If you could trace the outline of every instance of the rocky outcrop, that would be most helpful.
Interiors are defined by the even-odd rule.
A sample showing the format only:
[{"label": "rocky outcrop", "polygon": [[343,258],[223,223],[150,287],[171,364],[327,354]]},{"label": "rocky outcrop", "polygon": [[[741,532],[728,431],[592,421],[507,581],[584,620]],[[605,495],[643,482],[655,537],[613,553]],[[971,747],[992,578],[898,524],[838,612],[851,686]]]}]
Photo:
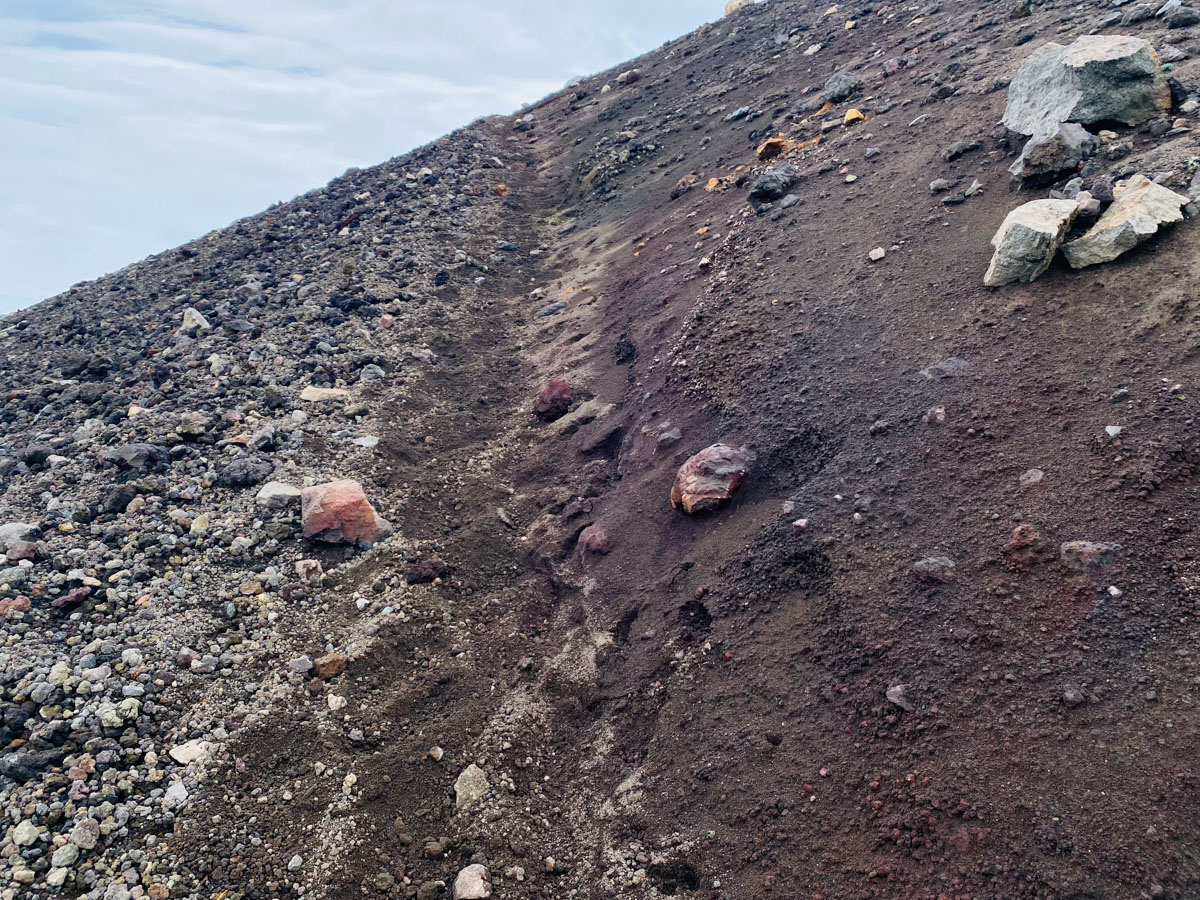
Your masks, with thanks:
[{"label": "rocky outcrop", "polygon": [[1026,203],[1009,213],[992,240],[995,251],[984,280],[988,287],[997,287],[1016,282],[1031,282],[1047,270],[1078,211],[1078,203],[1073,200],[1037,200]]},{"label": "rocky outcrop", "polygon": [[724,8],[723,16],[728,16],[745,7],[753,5],[756,0],[728,0]]},{"label": "rocky outcrop", "polygon": [[1048,125],[1071,122],[1087,124],[1104,121],[1120,122],[1131,126],[1140,125],[1169,111],[1171,104],[1171,92],[1157,55],[1149,43],[1141,38],[1113,35],[1087,35],[1066,46],[1051,42],[1035,50],[1024,62],[1010,85],[1003,123],[1010,131],[1032,136]]},{"label": "rocky outcrop", "polygon": [[1135,175],[1127,182],[1114,189],[1114,202],[1087,233],[1063,247],[1064,255],[1070,265],[1076,269],[1111,261],[1157,234],[1160,228],[1182,221],[1182,208],[1190,202],[1188,198],[1152,182],[1143,175]]}]

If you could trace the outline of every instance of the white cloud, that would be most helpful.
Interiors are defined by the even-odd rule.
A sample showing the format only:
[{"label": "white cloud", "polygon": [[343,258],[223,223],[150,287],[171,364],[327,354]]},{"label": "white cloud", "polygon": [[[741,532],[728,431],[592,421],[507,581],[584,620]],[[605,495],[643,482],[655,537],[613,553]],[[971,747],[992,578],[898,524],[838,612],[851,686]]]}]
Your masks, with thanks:
[{"label": "white cloud", "polygon": [[508,112],[561,86],[568,77],[598,70],[653,47],[719,14],[720,0],[613,0],[605,5],[574,0],[400,0],[75,0],[51,4],[14,2],[0,10],[0,190],[0,312],[32,302],[318,186],[350,167],[375,165],[485,114]]}]

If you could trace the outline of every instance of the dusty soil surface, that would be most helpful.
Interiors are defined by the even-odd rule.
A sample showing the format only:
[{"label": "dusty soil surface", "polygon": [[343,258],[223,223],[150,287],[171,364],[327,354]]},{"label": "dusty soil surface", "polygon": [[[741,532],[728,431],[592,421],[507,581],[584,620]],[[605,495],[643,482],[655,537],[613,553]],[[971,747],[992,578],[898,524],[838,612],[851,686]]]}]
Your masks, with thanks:
[{"label": "dusty soil surface", "polygon": [[[123,883],[152,897],[449,897],[458,872],[473,862],[487,865],[495,897],[1085,898],[1200,897],[1200,522],[1197,521],[1200,232],[1189,221],[1108,266],[1073,272],[1058,262],[1041,280],[991,291],[983,286],[989,242],[1003,216],[1056,185],[1014,191],[1007,170],[1022,145],[997,124],[1014,70],[1043,41],[1095,32],[1112,6],[1008,3],[824,6],[772,0],[544,100],[522,118],[487,120],[372,173],[350,173],[319,201],[329,205],[322,240],[277,235],[288,263],[263,262],[280,282],[294,271],[333,272],[357,259],[358,297],[405,284],[336,317],[294,321],[294,347],[334,335],[375,347],[388,375],[365,383],[335,368],[312,383],[343,384],[371,410],[360,421],[380,438],[368,453],[338,451],[338,424],[308,428],[289,470],[296,477],[359,477],[398,535],[366,553],[303,543],[294,534],[270,549],[288,584],[229,621],[214,599],[172,639],[200,646],[235,633],[252,648],[210,679],[184,668],[168,678],[160,726],[166,744],[205,735],[219,745],[210,760],[174,773],[191,796],[169,815],[106,831],[95,878],[76,872],[62,890],[110,897]],[[413,264],[376,271],[367,236],[384,233],[369,213],[344,225],[354,199],[392,176],[427,185],[449,168],[483,173],[421,217],[392,200],[393,251]],[[1108,182],[1138,171],[1186,191],[1198,152],[1193,132],[1116,128],[1122,149],[1091,161],[1084,178]],[[755,455],[746,483],[729,505],[689,517],[667,497],[679,465],[714,441],[745,447]],[[761,164],[754,149],[780,131],[798,140],[796,203],[755,211],[745,192]],[[146,262],[128,295],[104,314],[119,323],[124,303],[175,324],[179,289],[156,290],[167,273],[194,265],[171,254]],[[1180,103],[1190,94],[1200,36],[1153,18],[1104,27],[1141,36],[1186,57],[1173,65]],[[45,332],[102,292],[88,286],[3,324]],[[263,569],[223,554],[173,564],[235,585]],[[208,266],[249,231],[269,234],[305,197],[203,245]],[[36,502],[35,471],[8,474],[3,521],[18,520]],[[1120,545],[1105,564],[1077,570],[1060,559],[1060,544],[1085,540]],[[554,422],[533,414],[539,389],[552,379],[572,387],[571,412]],[[858,95],[819,114],[821,88],[835,70],[863,79]],[[288,668],[297,655],[344,652],[345,673],[324,679]],[[14,409],[54,360],[7,365]],[[295,585],[290,566],[316,554],[327,575],[319,588]],[[488,779],[473,802],[456,798],[455,780],[474,763]],[[270,341],[288,303],[264,303],[254,340]],[[432,584],[407,584],[413,565],[434,556],[449,570]],[[917,560],[946,557],[955,567],[947,581],[914,577]],[[11,787],[13,825],[38,811],[28,787]],[[983,191],[946,205],[929,183],[953,181],[951,195],[978,180]],[[8,418],[13,449],[38,427],[22,412]],[[579,535],[591,525],[607,534],[608,553],[589,552]],[[228,292],[251,270],[243,261],[214,276]],[[947,162],[942,151],[963,140],[980,146]],[[201,507],[250,501],[206,492]],[[51,893],[38,877],[11,896]],[[437,364],[413,364],[413,345],[433,352]],[[473,266],[504,243],[508,261]],[[848,128],[839,123],[858,107],[868,118]]]}]

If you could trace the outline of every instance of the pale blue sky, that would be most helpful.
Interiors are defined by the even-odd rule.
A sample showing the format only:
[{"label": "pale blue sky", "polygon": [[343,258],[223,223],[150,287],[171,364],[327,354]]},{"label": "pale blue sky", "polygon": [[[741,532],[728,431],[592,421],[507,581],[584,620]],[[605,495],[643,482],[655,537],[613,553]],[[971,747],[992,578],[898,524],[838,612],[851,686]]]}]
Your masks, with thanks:
[{"label": "pale blue sky", "polygon": [[571,77],[606,69],[720,17],[722,0],[139,0],[0,0],[0,313],[11,311],[195,237],[328,182],[351,166],[373,166],[486,114],[507,113],[560,87]]}]

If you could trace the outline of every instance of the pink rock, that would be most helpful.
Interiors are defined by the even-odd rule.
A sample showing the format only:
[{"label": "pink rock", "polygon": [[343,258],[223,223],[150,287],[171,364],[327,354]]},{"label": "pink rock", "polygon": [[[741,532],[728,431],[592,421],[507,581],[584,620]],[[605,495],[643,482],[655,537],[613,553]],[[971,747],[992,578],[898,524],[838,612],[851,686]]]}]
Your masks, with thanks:
[{"label": "pink rock", "polygon": [[554,421],[566,414],[569,409],[573,396],[573,391],[566,381],[555,380],[549,382],[541,391],[534,407],[534,414],[543,421]]},{"label": "pink rock", "polygon": [[395,324],[395,318],[393,315],[385,313],[380,317],[380,327],[385,330],[391,329]]},{"label": "pink rock", "polygon": [[334,543],[351,543],[368,547],[393,533],[390,524],[380,517],[366,497],[362,487],[357,481],[342,480],[306,488],[302,491],[301,500],[302,527],[304,536]]},{"label": "pink rock", "polygon": [[91,588],[85,586],[81,586],[73,589],[63,596],[55,599],[51,605],[58,608],[80,604],[89,597],[91,593]]},{"label": "pink rock", "polygon": [[582,554],[592,554],[603,555],[610,552],[610,541],[606,531],[602,525],[594,524],[584,529],[580,534],[577,541],[577,547]]},{"label": "pink rock", "polygon": [[9,548],[6,554],[7,559],[14,562],[22,560],[35,560],[37,549],[35,544],[29,541],[20,540],[13,543]]},{"label": "pink rock", "polygon": [[713,509],[728,499],[744,479],[753,460],[752,454],[745,448],[734,448],[718,442],[692,456],[679,470],[669,498],[673,506],[689,514]]}]

